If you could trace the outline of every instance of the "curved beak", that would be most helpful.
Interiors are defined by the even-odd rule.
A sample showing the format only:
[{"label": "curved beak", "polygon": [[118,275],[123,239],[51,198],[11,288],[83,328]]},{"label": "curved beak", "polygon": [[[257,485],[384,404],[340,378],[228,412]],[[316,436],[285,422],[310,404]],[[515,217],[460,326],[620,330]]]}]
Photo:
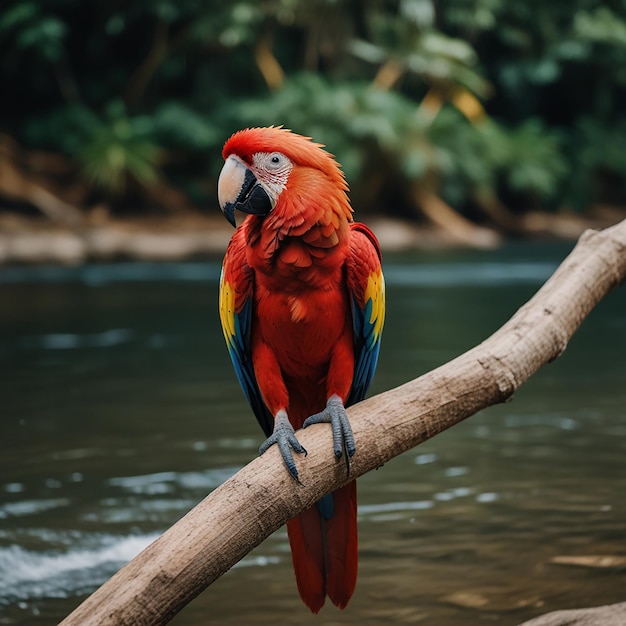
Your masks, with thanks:
[{"label": "curved beak", "polygon": [[237,209],[245,213],[257,215],[266,215],[272,210],[273,206],[270,198],[265,190],[258,181],[250,169],[236,155],[229,155],[221,171],[218,181],[218,200],[222,211],[227,220],[236,228],[236,223],[234,211]]}]

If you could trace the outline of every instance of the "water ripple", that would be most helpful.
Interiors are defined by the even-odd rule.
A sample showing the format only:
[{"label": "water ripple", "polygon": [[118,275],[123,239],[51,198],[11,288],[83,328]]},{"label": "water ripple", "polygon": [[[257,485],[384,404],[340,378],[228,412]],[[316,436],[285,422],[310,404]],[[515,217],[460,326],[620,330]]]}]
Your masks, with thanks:
[{"label": "water ripple", "polygon": [[121,566],[133,558],[159,536],[157,532],[150,534],[124,537],[102,536],[95,537],[86,535],[82,538],[84,543],[96,541],[97,545],[84,547],[65,552],[37,552],[15,545],[0,548],[0,604],[8,604],[15,601],[36,598],[67,598],[87,592],[101,584]]},{"label": "water ripple", "polygon": [[18,517],[39,514],[46,511],[69,505],[70,501],[65,498],[57,498],[59,499],[26,500],[17,502],[7,503],[0,505],[0,519],[5,519],[11,517]]},{"label": "water ripple", "polygon": [[187,472],[163,472],[145,475],[110,478],[109,484],[136,494],[159,494],[169,492],[176,486],[191,489],[210,490],[216,488],[237,472],[241,467],[225,467],[223,468],[213,468],[205,471]]},{"label": "water ripple", "polygon": [[56,350],[65,350],[81,348],[91,348],[110,347],[115,346],[129,342],[133,337],[133,333],[130,329],[112,329],[97,333],[86,334],[64,333],[52,333],[39,336],[29,336],[25,337],[21,340],[21,344],[24,348],[31,349]]},{"label": "water ripple", "polygon": [[421,501],[399,502],[381,503],[377,504],[361,505],[358,506],[358,514],[365,515],[386,512],[420,510],[424,510],[432,508],[434,504],[432,500],[423,500]]}]

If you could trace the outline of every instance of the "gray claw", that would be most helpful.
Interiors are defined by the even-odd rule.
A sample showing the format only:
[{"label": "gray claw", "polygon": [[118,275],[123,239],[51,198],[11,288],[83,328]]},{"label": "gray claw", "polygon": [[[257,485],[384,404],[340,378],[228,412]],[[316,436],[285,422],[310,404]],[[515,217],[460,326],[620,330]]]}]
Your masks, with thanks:
[{"label": "gray claw", "polygon": [[333,395],[328,400],[324,410],[307,418],[303,424],[303,429],[313,424],[324,423],[330,423],[333,437],[333,448],[336,459],[340,459],[345,454],[346,467],[349,475],[350,464],[349,460],[355,453],[356,450],[353,433],[342,401],[337,395]]},{"label": "gray claw", "polygon": [[302,453],[306,456],[308,451],[300,444],[295,435],[293,427],[289,421],[286,412],[283,410],[278,412],[275,418],[275,423],[272,435],[265,440],[261,445],[259,449],[259,454],[262,455],[273,445],[277,445],[286,467],[291,476],[298,482],[300,482],[296,465],[292,453],[292,449],[297,453]]}]

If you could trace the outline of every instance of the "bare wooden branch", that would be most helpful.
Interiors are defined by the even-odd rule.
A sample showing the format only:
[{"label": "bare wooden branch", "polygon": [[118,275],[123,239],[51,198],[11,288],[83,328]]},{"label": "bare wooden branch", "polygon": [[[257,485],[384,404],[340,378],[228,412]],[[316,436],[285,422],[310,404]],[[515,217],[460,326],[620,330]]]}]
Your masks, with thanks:
[{"label": "bare wooden branch", "polygon": [[[626,221],[604,231],[586,231],[573,251],[537,294],[491,337],[467,353],[421,377],[348,409],[358,449],[351,466],[351,479],[382,465],[386,461],[439,433],[484,408],[508,399],[534,372],[563,353],[572,334],[597,303],[626,277]],[[346,481],[345,465],[333,458],[330,428],[320,424],[297,434],[310,454],[297,460],[302,486],[290,479],[276,450],[271,449],[234,475],[101,587],[61,623],[65,626],[166,624],[180,609],[289,519]]]}]

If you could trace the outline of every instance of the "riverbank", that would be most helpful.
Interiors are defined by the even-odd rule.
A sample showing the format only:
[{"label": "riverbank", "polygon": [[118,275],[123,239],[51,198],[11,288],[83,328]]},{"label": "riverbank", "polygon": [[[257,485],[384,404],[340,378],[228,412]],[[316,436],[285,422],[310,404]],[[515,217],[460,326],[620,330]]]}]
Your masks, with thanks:
[{"label": "riverbank", "polygon": [[[29,264],[46,263],[75,265],[91,261],[135,260],[172,261],[223,253],[233,232],[229,224],[218,214],[209,216],[198,213],[186,213],[174,216],[150,216],[118,218],[94,213],[74,228],[43,218],[31,217],[9,212],[0,212],[0,264]],[[374,216],[363,219],[376,233],[384,251],[454,247],[497,248],[506,237],[495,230],[479,226],[446,229],[433,225]],[[585,216],[567,213],[554,214],[531,212],[521,217],[515,237],[546,238],[575,241],[586,228],[605,228],[626,217],[626,212],[613,209],[598,209]]]}]

